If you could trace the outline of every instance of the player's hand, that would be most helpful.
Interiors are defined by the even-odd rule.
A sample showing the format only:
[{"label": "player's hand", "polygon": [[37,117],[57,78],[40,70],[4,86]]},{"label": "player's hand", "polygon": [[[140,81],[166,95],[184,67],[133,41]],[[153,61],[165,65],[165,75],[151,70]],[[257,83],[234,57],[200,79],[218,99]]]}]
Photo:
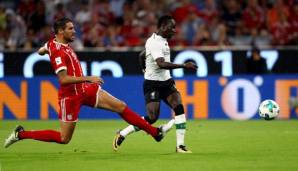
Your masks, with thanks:
[{"label": "player's hand", "polygon": [[95,83],[102,85],[104,82],[105,81],[101,78],[97,76],[88,76],[87,79],[88,82]]},{"label": "player's hand", "polygon": [[184,68],[192,70],[197,70],[198,67],[195,63],[191,62],[188,62],[184,63]]}]

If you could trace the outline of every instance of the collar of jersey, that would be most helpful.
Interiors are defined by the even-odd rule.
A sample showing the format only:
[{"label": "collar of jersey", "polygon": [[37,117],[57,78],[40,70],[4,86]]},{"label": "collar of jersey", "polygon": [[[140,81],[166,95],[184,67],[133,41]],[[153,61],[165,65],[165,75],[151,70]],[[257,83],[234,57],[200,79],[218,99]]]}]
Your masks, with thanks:
[{"label": "collar of jersey", "polygon": [[67,47],[70,45],[68,44],[61,43],[57,41],[54,39],[53,42]]},{"label": "collar of jersey", "polygon": [[160,39],[163,40],[167,41],[166,40],[168,39],[162,37],[162,36],[159,35],[155,33],[153,33],[154,35],[155,36]]}]

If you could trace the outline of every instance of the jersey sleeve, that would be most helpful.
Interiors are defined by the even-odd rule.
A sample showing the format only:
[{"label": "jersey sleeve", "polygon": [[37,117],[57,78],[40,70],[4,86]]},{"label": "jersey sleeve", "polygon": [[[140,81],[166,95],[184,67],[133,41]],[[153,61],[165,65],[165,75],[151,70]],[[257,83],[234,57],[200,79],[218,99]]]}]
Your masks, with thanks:
[{"label": "jersey sleeve", "polygon": [[67,70],[67,68],[65,60],[65,54],[61,51],[56,51],[52,53],[50,57],[51,59],[51,63],[54,70],[57,75],[59,72],[63,70]]},{"label": "jersey sleeve", "polygon": [[48,51],[49,51],[49,46],[48,42],[46,42],[43,47]]},{"label": "jersey sleeve", "polygon": [[163,51],[163,47],[160,42],[152,41],[154,42],[151,42],[148,46],[149,53],[151,54],[154,60],[155,60],[161,57],[164,57]]}]

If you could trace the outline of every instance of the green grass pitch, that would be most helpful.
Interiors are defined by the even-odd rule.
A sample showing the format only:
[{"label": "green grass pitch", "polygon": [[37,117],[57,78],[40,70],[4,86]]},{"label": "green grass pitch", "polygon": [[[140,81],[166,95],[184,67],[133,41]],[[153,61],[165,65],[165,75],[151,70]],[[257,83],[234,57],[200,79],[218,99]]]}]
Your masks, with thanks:
[{"label": "green grass pitch", "polygon": [[[120,120],[99,120],[97,121],[79,121],[76,128],[72,141],[66,145],[61,145],[53,143],[46,143],[30,140],[26,140],[18,142],[7,149],[0,147],[0,171],[33,171],[38,170],[43,171],[66,170],[78,171],[91,170],[116,171],[114,170],[127,171],[141,171],[146,170],[153,171],[157,170],[168,171],[180,170],[187,171],[216,171],[220,170],[235,171],[248,170],[293,171],[298,170],[298,120],[282,121],[278,120],[268,121],[259,120],[249,121],[214,120],[192,121],[188,121],[187,128],[186,143],[193,152],[192,154],[175,154],[175,147],[176,140],[174,129],[168,134],[162,142],[158,143],[152,138],[143,132],[139,132],[128,137],[123,144],[118,152],[112,151],[112,141],[117,129],[122,128],[126,125],[124,121]],[[21,124],[27,129],[56,129],[60,126],[58,121],[0,121],[0,140],[3,142],[6,137],[17,124]],[[167,122],[164,120],[158,123],[157,125]]]}]

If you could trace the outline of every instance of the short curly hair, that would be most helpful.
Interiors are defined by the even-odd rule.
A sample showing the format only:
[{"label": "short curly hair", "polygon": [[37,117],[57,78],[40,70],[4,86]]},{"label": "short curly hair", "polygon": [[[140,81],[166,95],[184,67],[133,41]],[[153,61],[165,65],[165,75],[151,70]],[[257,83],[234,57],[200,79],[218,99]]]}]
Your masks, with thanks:
[{"label": "short curly hair", "polygon": [[158,29],[169,21],[173,19],[173,17],[169,15],[165,15],[161,16],[158,20],[157,27]]}]

